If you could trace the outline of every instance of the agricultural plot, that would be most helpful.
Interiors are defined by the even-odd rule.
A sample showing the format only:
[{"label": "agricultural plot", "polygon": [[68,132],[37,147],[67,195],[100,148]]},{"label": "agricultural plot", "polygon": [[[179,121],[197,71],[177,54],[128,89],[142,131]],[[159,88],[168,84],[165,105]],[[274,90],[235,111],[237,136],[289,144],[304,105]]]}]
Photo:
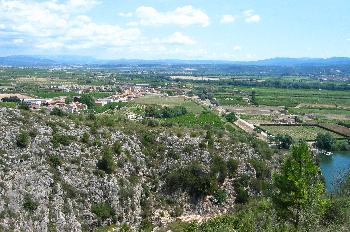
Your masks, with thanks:
[{"label": "agricultural plot", "polygon": [[245,100],[244,100],[242,96],[235,96],[229,95],[215,94],[215,99],[218,101],[220,105],[225,106],[247,106],[248,104],[249,103]]},{"label": "agricultural plot", "polygon": [[275,136],[279,134],[284,135],[289,135],[296,141],[301,140],[314,141],[319,133],[329,133],[336,138],[340,139],[341,138],[345,138],[342,136],[324,129],[317,126],[307,126],[302,125],[292,126],[268,125],[264,125],[259,127],[266,131],[270,134]]},{"label": "agricultural plot", "polygon": [[209,111],[205,112],[200,113],[202,114],[197,115],[193,113],[189,113],[185,115],[177,117],[171,118],[162,119],[162,121],[171,123],[175,123],[183,127],[191,127],[189,128],[196,127],[202,127],[208,125],[209,125],[216,128],[223,128],[224,124],[224,123],[220,116],[217,115]]},{"label": "agricultural plot", "polygon": [[146,96],[138,98],[132,101],[134,103],[142,105],[157,105],[171,107],[179,106],[183,106],[190,112],[195,114],[199,114],[205,110],[206,110],[204,107],[197,103],[191,100],[186,99],[186,98],[181,96],[171,97],[167,97],[151,95],[146,95]]}]

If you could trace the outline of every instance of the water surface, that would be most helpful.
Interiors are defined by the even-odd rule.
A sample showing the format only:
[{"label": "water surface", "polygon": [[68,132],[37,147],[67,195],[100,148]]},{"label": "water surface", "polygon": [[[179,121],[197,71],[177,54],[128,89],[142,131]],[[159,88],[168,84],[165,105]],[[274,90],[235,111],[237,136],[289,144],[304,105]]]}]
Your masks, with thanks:
[{"label": "water surface", "polygon": [[346,176],[350,169],[350,152],[335,152],[332,156],[321,155],[320,161],[321,159],[320,165],[322,173],[325,179],[326,187],[326,188],[328,192],[332,192],[338,188],[340,182],[345,179],[343,178]]}]

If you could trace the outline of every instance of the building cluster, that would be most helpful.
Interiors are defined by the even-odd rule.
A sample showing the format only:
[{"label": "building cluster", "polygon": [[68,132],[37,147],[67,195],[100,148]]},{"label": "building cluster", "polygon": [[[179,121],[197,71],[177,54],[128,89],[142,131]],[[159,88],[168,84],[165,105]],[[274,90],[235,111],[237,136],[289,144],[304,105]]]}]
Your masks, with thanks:
[{"label": "building cluster", "polygon": [[58,108],[59,108],[67,112],[73,113],[76,112],[83,110],[87,110],[87,105],[83,104],[78,101],[74,101],[70,103],[66,103],[66,97],[55,97],[57,98],[47,99],[23,99],[23,104],[27,105],[29,108],[34,109],[38,109],[42,107],[45,107],[49,109]]},{"label": "building cluster", "polygon": [[133,100],[133,99],[141,97],[147,94],[160,94],[160,90],[149,86],[148,84],[138,84],[134,86],[125,86],[123,89],[122,93],[115,94],[107,98],[102,98],[97,100],[96,103],[98,105],[105,105],[109,103],[118,102],[127,102]]},{"label": "building cluster", "polygon": [[56,85],[44,86],[43,88],[47,89],[51,91],[60,92],[73,92],[79,94],[95,92],[114,92],[117,88],[116,86],[112,85],[101,86],[85,85],[79,85],[73,84],[75,85]]}]

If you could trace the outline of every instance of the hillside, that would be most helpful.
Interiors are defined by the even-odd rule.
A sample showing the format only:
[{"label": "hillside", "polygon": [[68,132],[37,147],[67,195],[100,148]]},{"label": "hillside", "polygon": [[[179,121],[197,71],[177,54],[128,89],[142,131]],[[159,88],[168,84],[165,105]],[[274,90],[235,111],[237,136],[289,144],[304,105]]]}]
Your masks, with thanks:
[{"label": "hillside", "polygon": [[188,130],[175,128],[149,127],[138,122],[132,122],[114,115],[70,115],[62,117],[52,116],[42,111],[32,112],[0,107],[0,231],[90,231],[98,229],[119,228],[136,230],[140,228],[148,230],[153,228],[160,229],[176,219],[184,220],[193,217],[200,219],[211,218],[215,216],[233,211],[237,203],[246,201],[249,196],[260,194],[270,177],[270,161],[263,159],[268,157],[261,149],[267,149],[265,145],[239,134],[244,132],[229,133],[202,129]]}]

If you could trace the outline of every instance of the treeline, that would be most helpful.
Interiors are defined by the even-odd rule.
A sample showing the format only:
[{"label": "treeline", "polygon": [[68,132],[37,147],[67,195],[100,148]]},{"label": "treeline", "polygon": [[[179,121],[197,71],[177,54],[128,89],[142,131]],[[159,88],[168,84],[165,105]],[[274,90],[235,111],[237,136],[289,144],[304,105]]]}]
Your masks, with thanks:
[{"label": "treeline", "polygon": [[275,88],[294,89],[314,89],[337,90],[350,90],[350,84],[343,83],[341,82],[337,83],[333,82],[298,82],[284,81],[283,79],[279,78],[280,79],[272,80],[268,80],[260,82],[247,80],[235,80],[219,81],[218,84],[221,85],[230,85],[246,87],[271,87]]},{"label": "treeline", "polygon": [[154,106],[147,106],[145,110],[145,115],[146,117],[163,118],[171,118],[184,115],[187,114],[187,110],[185,107],[181,106],[176,106],[172,108],[166,107],[158,108]]}]

